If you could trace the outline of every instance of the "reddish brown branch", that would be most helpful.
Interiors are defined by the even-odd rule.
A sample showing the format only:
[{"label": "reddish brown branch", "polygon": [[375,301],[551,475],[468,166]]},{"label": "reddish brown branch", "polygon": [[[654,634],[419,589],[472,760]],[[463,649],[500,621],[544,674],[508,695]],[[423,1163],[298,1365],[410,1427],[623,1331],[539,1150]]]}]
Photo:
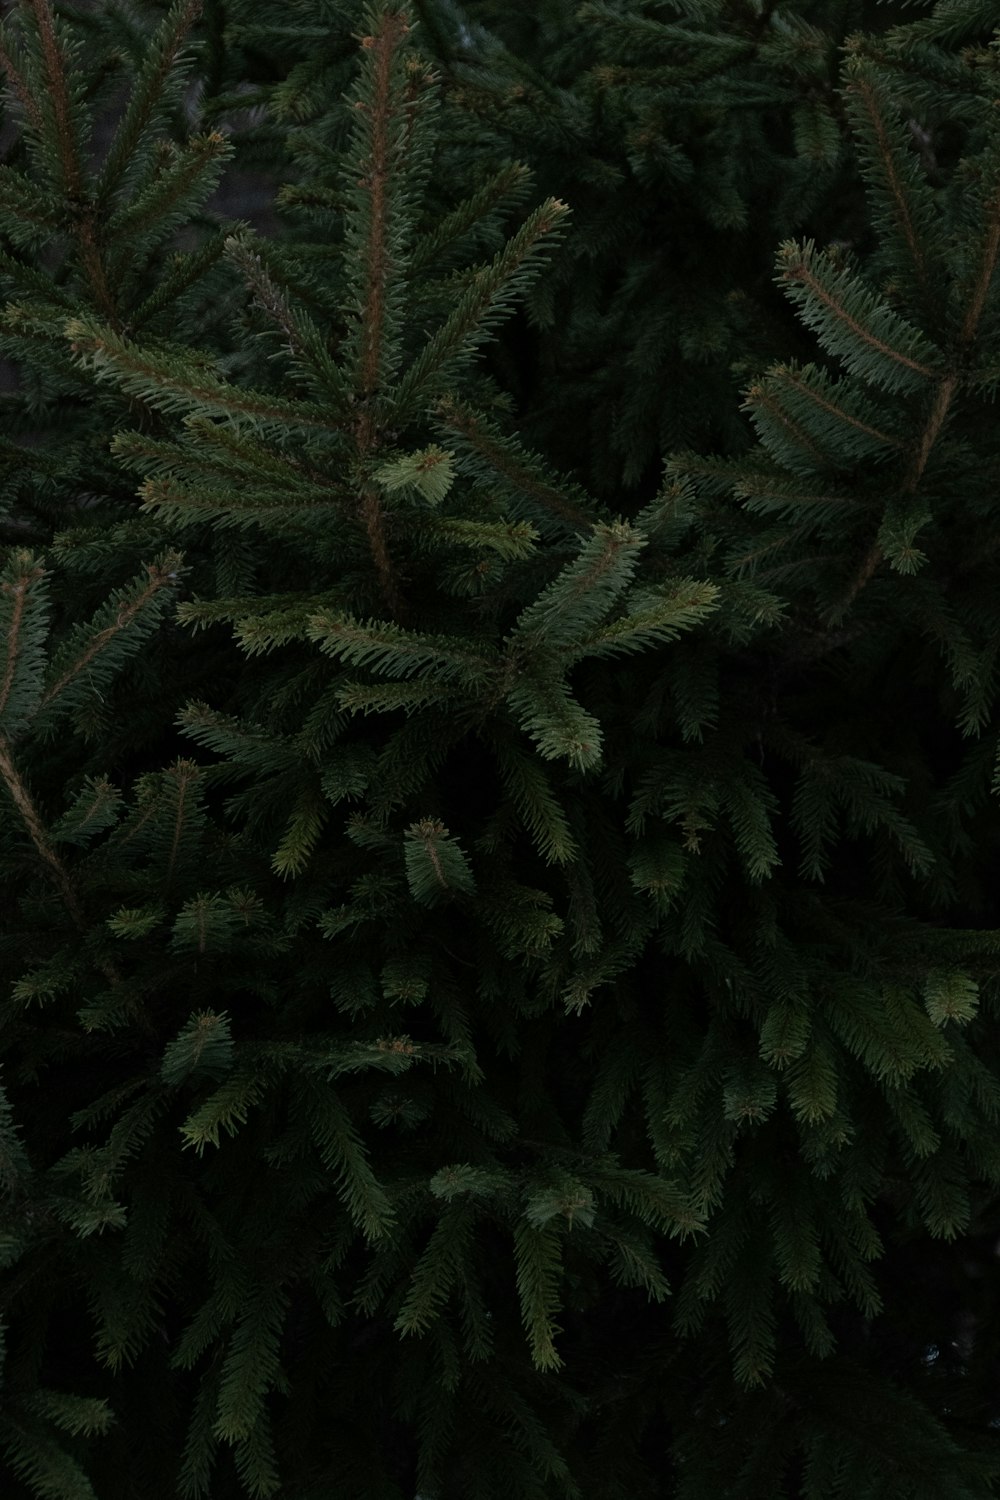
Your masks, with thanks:
[{"label": "reddish brown branch", "polygon": [[391,83],[392,63],[396,49],[409,28],[403,15],[385,13],[376,36],[362,38],[362,46],[374,52],[374,96],[371,108],[371,152],[364,184],[370,191],[370,216],[366,265],[367,287],[362,316],[362,349],[360,383],[362,395],[369,396],[377,389],[386,315],[386,288],[390,266],[388,243],[388,192],[390,173],[391,120],[394,114]]},{"label": "reddish brown branch", "polygon": [[72,110],[64,62],[59,45],[50,0],[27,0],[35,17],[48,81],[58,144],[66,189],[71,198],[78,203],[83,199],[83,176],[75,144],[72,123]]},{"label": "reddish brown branch", "polygon": [[[366,266],[367,283],[361,318],[361,357],[359,374],[362,408],[356,427],[356,444],[359,458],[364,464],[376,443],[377,435],[372,406],[378,388],[386,319],[386,292],[390,270],[388,196],[391,167],[391,121],[395,112],[392,99],[392,63],[397,48],[409,29],[404,13],[383,13],[377,34],[362,38],[362,47],[374,53],[373,101],[370,107],[371,150],[363,183],[371,195]],[[389,551],[384,516],[377,488],[367,483],[362,487],[360,511],[386,605],[397,619],[403,619],[405,604]],[[360,100],[355,107],[368,108]]]}]

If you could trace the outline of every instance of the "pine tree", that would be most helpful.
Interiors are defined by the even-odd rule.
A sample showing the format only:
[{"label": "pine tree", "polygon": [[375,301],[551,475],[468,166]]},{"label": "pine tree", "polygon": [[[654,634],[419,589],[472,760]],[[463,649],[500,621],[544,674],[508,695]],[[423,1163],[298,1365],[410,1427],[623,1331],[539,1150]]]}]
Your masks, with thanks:
[{"label": "pine tree", "polygon": [[[990,1241],[997,1232],[997,950],[989,900],[997,773],[992,496],[1000,162],[989,7],[949,4],[849,38],[838,83],[816,89],[846,20],[685,6],[675,22],[641,7],[589,7],[572,46],[512,84],[517,56],[573,32],[558,6],[541,10],[536,35],[496,42],[490,9],[338,4],[241,29],[183,3],[164,13],[54,15],[48,0],[25,0],[0,48],[20,137],[0,178],[4,344],[21,382],[8,399],[0,680],[3,1073],[0,1118],[5,1365],[0,1423],[5,1482],[15,1500],[495,1497],[978,1499],[996,1493]],[[581,143],[630,167],[614,208],[655,233],[654,192],[686,169],[665,138],[679,121],[690,142],[728,98],[685,212],[714,222],[716,255],[659,357],[641,312],[658,260],[651,240],[602,248],[596,195],[546,194]],[[738,167],[763,141],[750,123],[727,159],[721,137],[765,97],[792,111],[799,176],[753,223],[752,243],[779,242],[771,365],[746,391],[744,428],[729,389],[764,339],[731,312],[734,291],[768,307],[757,262],[744,283],[725,273],[724,236],[754,198]],[[280,234],[217,221],[205,206],[227,158],[282,175]],[[683,400],[655,420],[657,373],[718,347],[690,444]],[[591,453],[572,461],[554,424],[621,382],[620,401]],[[482,113],[513,87],[514,136],[539,120],[535,174]],[[249,98],[265,122],[190,132],[192,75],[204,127]],[[848,209],[868,226],[856,249],[821,226]],[[604,317],[593,305],[614,264],[631,267]],[[578,60],[597,34],[603,75],[580,82]],[[595,278],[568,276],[574,235]],[[531,339],[503,333],[526,305]]]}]

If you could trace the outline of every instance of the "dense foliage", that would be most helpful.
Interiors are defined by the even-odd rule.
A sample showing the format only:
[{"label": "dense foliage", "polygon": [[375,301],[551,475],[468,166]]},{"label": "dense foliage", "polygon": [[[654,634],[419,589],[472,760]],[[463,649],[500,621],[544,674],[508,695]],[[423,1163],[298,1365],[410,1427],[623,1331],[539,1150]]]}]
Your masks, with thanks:
[{"label": "dense foliage", "polygon": [[[10,375],[0,403],[0,1302],[0,1478],[13,1500],[984,1500],[998,1489],[1000,925],[993,908],[1000,769],[997,386],[1000,381],[1000,39],[992,0],[899,7],[838,0],[635,0],[512,7],[489,0],[300,0],[66,5],[20,0],[0,30],[5,95],[0,172],[0,347]],[[225,217],[250,184],[254,212]]]}]

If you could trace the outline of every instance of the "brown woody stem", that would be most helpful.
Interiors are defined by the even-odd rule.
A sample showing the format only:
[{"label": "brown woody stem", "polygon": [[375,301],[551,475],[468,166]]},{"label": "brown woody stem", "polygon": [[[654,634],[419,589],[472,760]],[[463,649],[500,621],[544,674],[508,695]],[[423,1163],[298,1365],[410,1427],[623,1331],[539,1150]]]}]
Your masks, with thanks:
[{"label": "brown woody stem", "polygon": [[[390,267],[388,210],[391,140],[390,125],[393,113],[391,77],[394,52],[410,28],[403,13],[384,13],[376,34],[362,39],[362,46],[374,52],[374,96],[371,108],[371,153],[364,182],[370,193],[370,224],[366,259],[367,283],[362,314],[362,343],[359,385],[363,408],[356,426],[356,444],[359,458],[364,461],[378,441],[372,406],[379,384],[386,315],[386,291]],[[362,487],[360,510],[384,599],[392,614],[401,620],[405,613],[405,603],[389,551],[384,516],[378,490],[368,482]]]}]

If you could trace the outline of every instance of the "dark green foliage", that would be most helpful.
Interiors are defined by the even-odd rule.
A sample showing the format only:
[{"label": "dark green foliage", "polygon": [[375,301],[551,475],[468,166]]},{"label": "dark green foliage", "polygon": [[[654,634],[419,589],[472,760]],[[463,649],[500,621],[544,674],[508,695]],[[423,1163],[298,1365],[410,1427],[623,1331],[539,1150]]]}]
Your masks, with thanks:
[{"label": "dark green foliage", "polygon": [[[996,520],[1000,185],[995,18],[986,4],[867,13],[860,4],[543,4],[524,16],[484,1],[357,4],[66,8],[23,0],[0,39],[11,141],[0,175],[1,345],[17,373],[3,400],[0,608],[0,1046],[1,1478],[13,1500],[551,1500],[982,1500],[995,1493],[1000,944],[991,897],[998,829]],[[222,220],[211,198],[226,165],[277,182],[274,232]]]}]

